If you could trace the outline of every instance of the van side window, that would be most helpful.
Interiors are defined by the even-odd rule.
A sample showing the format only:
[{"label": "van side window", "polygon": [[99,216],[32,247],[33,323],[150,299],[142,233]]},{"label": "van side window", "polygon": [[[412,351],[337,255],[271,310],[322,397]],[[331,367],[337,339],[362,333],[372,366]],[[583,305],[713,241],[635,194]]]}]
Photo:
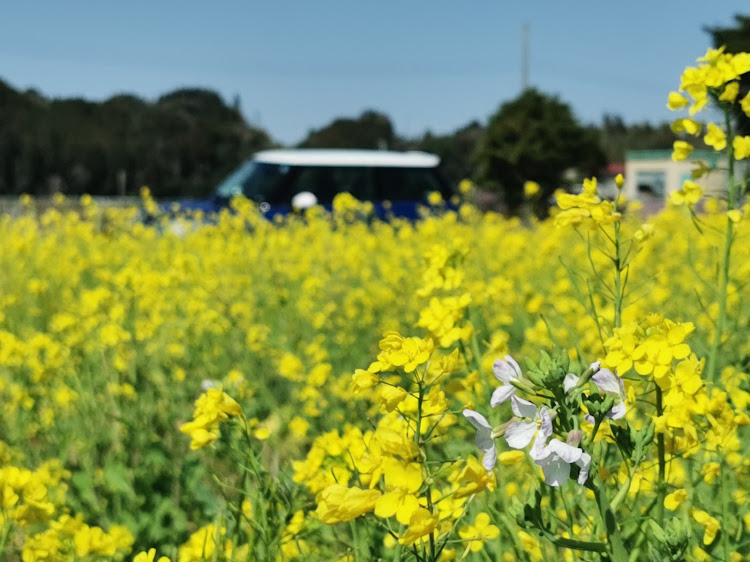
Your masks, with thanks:
[{"label": "van side window", "polygon": [[374,169],[375,173],[377,189],[377,199],[393,201],[422,201],[429,192],[434,191],[443,192],[444,188],[434,175],[432,169],[426,168],[412,168],[385,167]]},{"label": "van side window", "polygon": [[258,203],[263,202],[267,202],[271,205],[289,203],[285,187],[288,182],[288,177],[291,167],[283,165],[258,162],[253,162],[247,171],[246,175],[242,180],[242,191],[245,197]]},{"label": "van side window", "polygon": [[339,167],[317,166],[300,166],[292,189],[292,195],[305,191],[313,192],[321,204],[330,204],[337,193],[347,192],[361,200],[368,200],[373,198],[373,191],[369,168],[363,167]]}]

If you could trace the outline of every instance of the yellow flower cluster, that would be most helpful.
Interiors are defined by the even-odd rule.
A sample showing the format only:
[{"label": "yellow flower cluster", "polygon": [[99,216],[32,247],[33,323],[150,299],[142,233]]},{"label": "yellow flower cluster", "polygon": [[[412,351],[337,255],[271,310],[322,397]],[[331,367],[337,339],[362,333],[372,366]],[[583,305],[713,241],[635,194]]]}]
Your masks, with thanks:
[{"label": "yellow flower cluster", "polygon": [[133,537],[128,529],[123,526],[112,526],[108,533],[97,527],[91,527],[83,523],[83,516],[71,517],[67,515],[62,515],[56,520],[50,521],[48,530],[31,535],[25,541],[22,552],[23,560],[28,562],[69,561],[79,560],[93,557],[120,560],[129,552],[133,542]]},{"label": "yellow flower cluster", "polygon": [[703,188],[695,182],[690,180],[686,180],[681,190],[675,191],[670,193],[670,202],[675,206],[684,205],[690,207],[694,206],[703,196]]},{"label": "yellow flower cluster", "polygon": [[[654,421],[665,438],[670,467],[687,452],[703,487],[702,467],[726,461],[734,480],[743,483],[741,453],[749,387],[742,358],[750,354],[745,322],[750,306],[742,291],[750,279],[750,245],[747,212],[738,212],[727,311],[733,326],[722,345],[717,386],[706,385],[700,352],[715,330],[718,309],[712,304],[720,228],[727,216],[720,204],[706,204],[704,237],[692,234],[689,218],[671,208],[645,221],[634,213],[623,214],[601,198],[592,179],[579,195],[565,195],[558,217],[526,226],[519,219],[478,213],[468,207],[414,222],[367,223],[340,219],[317,210],[270,223],[257,217],[248,201],[204,224],[186,220],[184,232],[170,231],[167,223],[141,224],[130,210],[58,207],[42,213],[29,201],[24,215],[1,218],[3,293],[0,297],[0,393],[4,439],[29,459],[0,457],[3,466],[38,466],[41,460],[55,457],[76,476],[68,496],[87,521],[129,522],[137,551],[148,559],[151,545],[174,558],[171,548],[213,520],[215,526],[192,539],[192,555],[212,536],[218,559],[247,546],[252,532],[241,526],[240,540],[220,516],[225,501],[208,473],[213,471],[235,491],[238,470],[225,458],[187,458],[187,442],[175,428],[190,435],[192,449],[207,446],[238,416],[244,415],[264,462],[282,473],[294,458],[294,479],[309,503],[289,506],[276,535],[286,558],[332,559],[347,552],[323,525],[356,517],[392,531],[393,547],[424,547],[424,538],[465,531],[464,549],[483,544],[493,557],[516,543],[503,532],[498,538],[480,514],[508,508],[505,498],[527,499],[533,478],[516,452],[502,451],[494,474],[473,457],[472,435],[457,421],[456,412],[485,402],[491,391],[493,362],[508,353],[538,359],[541,351],[559,347],[576,363],[600,358],[627,377],[629,407],[646,381],[657,380],[664,397],[664,415]],[[632,253],[621,330],[612,332],[615,318],[605,283],[583,278],[592,262],[599,272],[611,267],[611,256],[590,249],[572,229],[557,229],[556,223],[615,226],[640,250]],[[14,546],[19,552],[73,512],[63,509],[57,485],[45,483],[46,497],[33,485],[3,489],[6,518],[14,521]],[[529,532],[517,538],[540,558],[551,553]],[[646,490],[657,474],[649,466],[631,489]],[[91,545],[105,544],[111,532],[92,531]],[[177,514],[164,530],[157,508]],[[208,390],[197,399],[191,421],[191,405],[202,383]],[[684,482],[689,498],[677,509],[685,509],[696,489]],[[618,465],[606,466],[621,483]],[[362,212],[345,201],[344,212]],[[653,310],[664,316],[642,321]],[[581,530],[595,534],[595,524]]]},{"label": "yellow flower cluster", "polygon": [[[729,54],[723,47],[717,49],[709,49],[704,57],[698,59],[698,66],[686,68],[681,77],[680,92],[670,92],[667,107],[672,110],[679,110],[689,106],[689,112],[691,116],[703,110],[707,105],[712,95],[716,97],[720,105],[725,108],[738,103],[741,110],[750,118],[750,93],[738,100],[740,89],[740,78],[750,71],[750,53]],[[714,123],[706,123],[703,142],[717,151],[726,150],[728,143],[726,132],[722,127]],[[699,136],[704,126],[690,118],[678,118],[672,124],[672,130],[676,133],[684,132],[693,136]],[[735,135],[732,139],[732,152],[735,159],[742,160],[750,157],[750,136]],[[692,205],[701,197],[693,182],[687,182],[682,192],[672,198],[672,203]],[[672,157],[676,161],[686,160],[693,150],[693,145],[685,140],[676,140]],[[698,170],[697,174],[702,174],[704,170]]]},{"label": "yellow flower cluster", "polygon": [[586,225],[594,228],[598,226],[611,224],[621,220],[621,215],[616,205],[607,200],[602,200],[598,195],[596,178],[584,180],[581,194],[558,193],[557,202],[560,212],[555,215],[555,224],[559,226],[572,226]]},{"label": "yellow flower cluster", "polygon": [[[654,380],[663,393],[663,413],[654,418],[657,433],[667,433],[671,436],[668,446],[672,453],[686,456],[721,451],[729,463],[735,465],[741,465],[739,429],[750,423],[750,417],[744,412],[749,394],[739,386],[748,376],[728,367],[722,375],[724,390],[704,380],[702,376],[705,361],[696,357],[685,340],[694,330],[693,323],[675,323],[658,314],[652,314],[640,323],[630,323],[615,331],[614,335],[605,342],[607,353],[602,364],[625,376],[630,370]],[[628,392],[631,397],[643,392],[645,386],[634,381]]]},{"label": "yellow flower cluster", "polygon": [[[443,441],[457,419],[449,410],[443,382],[458,392],[462,387],[460,380],[445,383],[459,367],[457,350],[447,356],[440,356],[429,339],[402,336],[396,332],[387,332],[381,341],[377,360],[366,371],[358,370],[352,377],[354,387],[362,397],[367,390],[372,402],[383,414],[374,430],[364,432],[348,426],[344,433],[331,432],[316,438],[305,460],[294,462],[294,480],[303,483],[317,498],[316,516],[327,525],[348,521],[369,513],[386,521],[394,520],[406,528],[399,536],[400,545],[410,545],[422,541],[427,535],[447,533],[463,513],[469,497],[487,488],[494,489],[494,477],[473,457],[447,464],[440,479],[428,473],[422,463],[426,449]],[[473,536],[469,541],[475,550],[481,549],[481,543]]]},{"label": "yellow flower cluster", "polygon": [[739,91],[739,85],[736,81],[744,74],[750,71],[750,53],[742,53],[734,54],[726,53],[724,47],[717,49],[708,49],[705,55],[698,60],[699,66],[686,68],[681,77],[680,92],[685,92],[693,101],[686,98],[676,91],[669,94],[668,108],[673,110],[680,109],[689,105],[691,115],[695,114],[707,105],[710,93],[717,92],[721,101],[734,102]]},{"label": "yellow flower cluster", "polygon": [[125,526],[112,525],[108,532],[99,527],[86,525],[82,514],[71,516],[66,503],[67,480],[72,475],[64,469],[57,459],[45,463],[35,471],[12,465],[0,467],[0,522],[7,540],[8,535],[21,546],[21,557],[26,562],[70,562],[92,556],[120,560],[129,552],[134,540],[132,534]]},{"label": "yellow flower cluster", "polygon": [[182,424],[180,431],[191,436],[190,449],[195,450],[215,442],[220,436],[219,427],[220,423],[227,420],[231,416],[240,416],[242,412],[241,408],[237,402],[222,390],[211,388],[197,399],[195,403],[195,408],[192,421]]},{"label": "yellow flower cluster", "polygon": [[664,388],[669,387],[669,376],[674,374],[672,368],[673,360],[683,360],[690,355],[691,349],[685,342],[686,337],[695,330],[692,323],[675,323],[659,314],[651,314],[641,323],[633,322],[615,330],[615,334],[604,343],[607,353],[603,365],[618,372],[623,377],[633,366],[639,375],[652,375],[658,384]]},{"label": "yellow flower cluster", "polygon": [[247,558],[247,545],[235,548],[231,540],[225,537],[227,532],[226,527],[209,524],[192,533],[188,540],[179,547],[179,562],[202,562],[206,560],[219,557],[229,560]]}]

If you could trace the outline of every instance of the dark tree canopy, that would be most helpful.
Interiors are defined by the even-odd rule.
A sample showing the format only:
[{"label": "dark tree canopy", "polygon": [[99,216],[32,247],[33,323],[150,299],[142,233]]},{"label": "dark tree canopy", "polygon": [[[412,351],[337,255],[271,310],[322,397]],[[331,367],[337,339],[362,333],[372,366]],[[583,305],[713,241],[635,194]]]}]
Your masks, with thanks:
[{"label": "dark tree canopy", "polygon": [[236,107],[228,106],[214,91],[199,89],[181,89],[163,96],[153,104],[131,95],[117,95],[101,103],[77,99],[47,99],[35,91],[19,92],[0,80],[0,194],[27,193],[45,195],[57,189],[69,194],[91,193],[97,195],[136,194],[143,185],[148,185],[156,196],[201,196],[206,194],[230,171],[254,152],[272,144],[266,132],[248,126]]},{"label": "dark tree canopy", "polygon": [[672,130],[668,121],[655,125],[646,122],[627,125],[619,115],[606,114],[602,120],[601,129],[601,144],[608,162],[624,162],[626,150],[671,149],[677,136]]},{"label": "dark tree canopy", "polygon": [[557,98],[529,88],[517,98],[502,105],[489,121],[478,152],[479,182],[485,187],[501,191],[510,210],[516,209],[523,201],[523,184],[529,180],[539,182],[545,196],[562,186],[565,171],[573,167],[585,175],[595,174],[605,163],[605,157],[599,145],[598,130],[580,125],[570,107]]},{"label": "dark tree canopy", "polygon": [[476,175],[475,152],[484,132],[484,127],[478,122],[474,121],[449,134],[441,135],[434,135],[428,131],[421,139],[412,142],[410,146],[414,149],[436,154],[440,157],[443,171],[450,182],[455,185],[463,179],[473,179]]},{"label": "dark tree canopy", "polygon": [[[741,52],[750,52],[750,15],[743,15],[737,14],[735,17],[735,27],[706,27],[705,31],[711,35],[715,48],[725,46],[727,52],[735,54]],[[742,134],[750,134],[750,119],[737,107],[735,113],[735,117],[738,127],[738,132]],[[740,92],[739,97],[742,98],[750,92],[750,73],[742,76],[740,82]]]},{"label": "dark tree canopy", "polygon": [[298,145],[302,148],[329,148],[352,149],[396,149],[400,147],[400,142],[397,138],[392,124],[388,116],[369,109],[357,118],[338,118],[323,128],[310,131],[306,139]]}]

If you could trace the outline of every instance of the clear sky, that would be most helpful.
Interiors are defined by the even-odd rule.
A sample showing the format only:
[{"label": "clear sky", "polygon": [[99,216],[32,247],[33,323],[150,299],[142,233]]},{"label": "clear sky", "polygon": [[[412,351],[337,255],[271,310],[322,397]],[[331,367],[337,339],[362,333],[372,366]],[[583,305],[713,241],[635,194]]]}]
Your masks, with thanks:
[{"label": "clear sky", "polygon": [[606,112],[620,114],[626,122],[667,120],[666,94],[677,87],[680,73],[711,45],[703,26],[732,25],[734,13],[750,13],[749,0],[632,0],[615,2],[610,0],[406,0],[350,1],[331,0],[201,1],[151,0],[79,0],[61,1],[5,0],[0,19],[0,77],[16,88],[35,88],[48,97],[81,97],[99,101],[117,93],[132,93],[151,100],[178,87],[206,87],[218,91],[228,103],[238,94],[247,120],[266,129],[273,138],[286,145],[301,141],[310,129],[319,128],[339,116],[357,116],[368,107],[388,114],[400,135],[417,136],[427,130],[446,134],[474,120],[484,122],[500,105],[521,93],[522,25],[529,27],[529,84],[570,103],[581,122],[598,123]]}]

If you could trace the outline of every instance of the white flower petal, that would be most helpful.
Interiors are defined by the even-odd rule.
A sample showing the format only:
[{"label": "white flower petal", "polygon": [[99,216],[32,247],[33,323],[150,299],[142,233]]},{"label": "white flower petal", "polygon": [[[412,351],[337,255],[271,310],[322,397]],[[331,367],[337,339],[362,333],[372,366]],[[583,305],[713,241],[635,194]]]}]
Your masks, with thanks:
[{"label": "white flower petal", "polygon": [[513,413],[518,417],[533,419],[536,419],[539,415],[539,411],[535,405],[531,402],[513,395],[511,399]]},{"label": "white flower petal", "polygon": [[536,423],[532,421],[518,421],[510,424],[506,430],[505,437],[507,444],[511,447],[517,449],[523,449],[531,442],[537,430]]},{"label": "white flower petal", "polygon": [[484,449],[483,464],[484,468],[489,472],[493,469],[497,460],[497,455],[496,448],[493,440],[493,443],[491,447],[485,450]]},{"label": "white flower petal", "polygon": [[593,375],[591,380],[593,381],[600,391],[611,394],[620,395],[621,389],[621,379],[608,369],[602,369]]},{"label": "white flower petal", "polygon": [[625,416],[627,410],[627,406],[625,402],[621,402],[616,405],[608,412],[607,416],[615,420],[620,419]]},{"label": "white flower petal", "polygon": [[522,375],[521,369],[517,362],[514,360],[512,356],[506,354],[505,359],[514,371],[515,371],[517,378],[520,378]]},{"label": "white flower petal", "polygon": [[567,393],[578,383],[579,377],[574,374],[570,373],[565,376],[564,382],[564,391]]},{"label": "white flower petal", "polygon": [[490,405],[494,408],[508,400],[515,393],[517,389],[510,384],[505,384],[497,388],[493,393],[491,397]]},{"label": "white flower petal", "polygon": [[476,443],[477,447],[484,453],[483,461],[483,465],[489,472],[494,467],[497,456],[495,442],[492,436],[492,428],[484,416],[474,410],[466,409],[463,414],[477,430]]},{"label": "white flower petal", "polygon": [[585,484],[586,480],[588,479],[591,462],[591,456],[587,453],[584,452],[581,457],[576,463],[580,468],[578,479],[578,483],[581,485]]},{"label": "white flower petal", "polygon": [[484,429],[490,431],[491,431],[492,427],[483,415],[473,410],[465,409],[462,413],[474,427],[478,430]]},{"label": "white flower petal", "polygon": [[569,464],[578,461],[583,454],[582,449],[572,446],[557,439],[553,439],[547,444],[546,451],[550,452],[552,456],[556,455],[562,459],[565,462]]},{"label": "white flower petal", "polygon": [[553,431],[552,418],[548,411],[547,407],[543,406],[540,411],[539,416],[541,420],[540,433],[544,435],[545,439],[551,436]]},{"label": "white flower petal", "polygon": [[544,435],[540,430],[536,435],[534,442],[530,451],[529,455],[534,461],[545,456],[546,444],[546,440],[548,436]]},{"label": "white flower petal", "polygon": [[536,464],[542,468],[546,483],[551,486],[560,486],[569,480],[570,473],[570,465],[564,461],[559,457],[555,455],[550,455],[550,456],[537,460]]},{"label": "white flower petal", "polygon": [[521,377],[520,369],[515,361],[509,355],[505,355],[505,360],[496,360],[493,365],[493,372],[497,379],[508,384],[512,379]]}]

